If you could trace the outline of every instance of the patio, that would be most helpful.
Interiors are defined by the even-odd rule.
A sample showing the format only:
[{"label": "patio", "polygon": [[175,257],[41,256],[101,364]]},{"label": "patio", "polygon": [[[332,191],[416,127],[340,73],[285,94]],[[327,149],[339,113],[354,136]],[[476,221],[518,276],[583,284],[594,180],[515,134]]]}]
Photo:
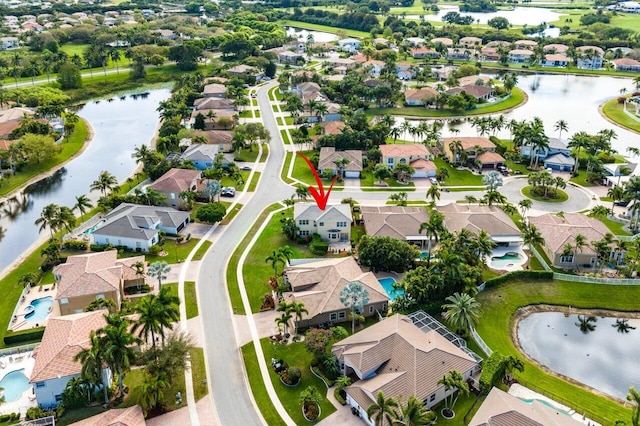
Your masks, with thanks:
[{"label": "patio", "polygon": [[[49,318],[60,316],[59,306],[55,301],[57,290],[55,284],[46,284],[25,289],[14,311],[11,323],[9,325],[9,329],[13,331],[19,331],[39,327],[46,326]],[[52,303],[45,318],[40,318],[44,313],[38,312],[33,315],[27,316],[34,310],[30,307],[34,301],[49,298],[51,296]]]},{"label": "patio", "polygon": [[[11,372],[21,371],[27,379],[30,377],[36,360],[32,356],[32,351],[17,353],[11,353],[12,349],[2,350],[3,354],[0,358],[0,383]],[[33,386],[29,384],[28,388],[22,392],[18,399],[0,404],[0,414],[8,414],[16,412],[20,412],[22,417],[25,415],[28,408],[37,406],[37,402],[34,393]]]}]

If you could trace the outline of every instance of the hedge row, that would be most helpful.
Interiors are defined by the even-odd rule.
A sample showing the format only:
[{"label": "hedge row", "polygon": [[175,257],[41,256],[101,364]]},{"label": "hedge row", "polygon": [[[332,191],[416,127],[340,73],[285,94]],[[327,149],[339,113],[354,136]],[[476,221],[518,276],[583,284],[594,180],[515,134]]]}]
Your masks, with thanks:
[{"label": "hedge row", "polygon": [[522,270],[520,271],[513,271],[497,277],[490,279],[485,282],[485,287],[490,288],[512,280],[525,279],[529,280],[538,281],[553,280],[553,272],[543,271]]},{"label": "hedge row", "polygon": [[504,365],[505,357],[498,352],[493,352],[491,356],[484,361],[481,375],[479,380],[480,384],[481,393],[488,394],[496,380],[501,377],[504,371]]},{"label": "hedge row", "polygon": [[310,244],[310,250],[313,254],[318,255],[322,255],[322,256],[326,255],[329,248],[329,243],[322,241],[320,235],[315,234],[312,236],[312,240]]},{"label": "hedge row", "polygon": [[8,331],[4,337],[4,342],[5,346],[8,346],[26,342],[30,342],[37,341],[41,340],[45,329],[45,327],[40,327],[36,328],[14,332],[15,331]]}]

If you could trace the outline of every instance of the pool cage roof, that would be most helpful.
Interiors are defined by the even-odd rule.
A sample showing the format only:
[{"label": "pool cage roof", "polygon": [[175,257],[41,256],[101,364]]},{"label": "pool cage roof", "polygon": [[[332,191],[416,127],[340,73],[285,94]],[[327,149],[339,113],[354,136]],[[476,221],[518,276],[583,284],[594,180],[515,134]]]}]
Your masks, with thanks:
[{"label": "pool cage roof", "polygon": [[432,330],[437,332],[479,363],[480,363],[484,360],[471,350],[467,348],[466,341],[448,329],[441,323],[431,316],[422,310],[419,310],[407,315],[412,320],[413,324],[425,333]]}]

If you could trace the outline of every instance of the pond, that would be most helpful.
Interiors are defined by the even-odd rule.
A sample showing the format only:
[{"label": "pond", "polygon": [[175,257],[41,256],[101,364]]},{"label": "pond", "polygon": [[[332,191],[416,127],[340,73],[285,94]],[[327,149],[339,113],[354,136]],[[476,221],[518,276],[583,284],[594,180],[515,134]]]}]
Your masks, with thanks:
[{"label": "pond", "polygon": [[329,42],[336,41],[339,39],[338,35],[332,33],[317,31],[308,30],[300,28],[294,27],[286,27],[286,35],[294,37],[301,41],[307,42],[309,34],[311,35],[314,42]]},{"label": "pond", "polygon": [[638,387],[640,383],[640,366],[638,362],[637,349],[640,345],[640,320],[608,317],[594,317],[574,314],[566,316],[560,312],[533,313],[519,322],[517,335],[522,349],[533,359],[557,373],[567,376],[609,395],[624,400],[630,386]]},{"label": "pond", "polygon": [[[89,187],[101,170],[107,170],[122,181],[133,174],[137,166],[131,155],[136,146],[149,143],[159,120],[159,115],[156,109],[160,101],[165,100],[171,95],[168,89],[152,90],[146,97],[136,96],[114,97],[112,101],[89,102],[78,111],[78,115],[87,120],[92,125],[95,136],[83,153],[71,161],[50,179],[44,180],[20,193],[0,206],[0,228],[5,232],[0,234],[0,271],[7,267],[39,239],[38,227],[34,223],[45,205],[52,203],[72,207],[75,203],[75,196],[89,193]],[[98,198],[96,192],[91,198]]]},{"label": "pond", "polygon": [[[558,137],[558,132],[554,130],[554,124],[561,118],[568,123],[569,131],[562,134],[562,139],[567,139],[574,133],[580,131],[595,133],[604,129],[613,129],[617,134],[617,139],[612,141],[613,148],[623,155],[627,155],[626,148],[630,146],[640,147],[640,135],[624,129],[609,122],[600,115],[597,107],[608,99],[619,95],[621,89],[625,89],[629,92],[634,91],[632,79],[603,76],[580,76],[565,74],[520,74],[517,86],[527,94],[528,102],[510,112],[503,114],[507,122],[513,119],[518,121],[531,119],[536,116],[542,119],[548,137]],[[477,132],[466,119],[462,124],[452,126],[446,125],[442,131],[442,137],[469,136],[478,136]],[[508,130],[503,130],[495,134],[501,138],[511,139],[512,136]],[[413,137],[407,133],[403,138],[413,142]],[[404,119],[396,116],[396,123],[401,123]],[[497,77],[492,74],[486,74],[493,78]],[[451,128],[455,129],[452,133]]]},{"label": "pond", "polygon": [[[555,12],[550,9],[531,7],[516,7],[512,10],[501,10],[494,12],[487,13],[467,12],[460,12],[459,6],[447,6],[441,5],[438,14],[432,14],[424,15],[425,20],[430,21],[441,22],[443,16],[450,12],[458,12],[464,16],[471,16],[476,23],[485,24],[491,19],[497,17],[503,17],[509,20],[512,25],[522,25],[535,26],[543,23],[547,23],[559,20],[563,14]],[[406,18],[411,19],[419,19],[419,15],[407,15]]]}]

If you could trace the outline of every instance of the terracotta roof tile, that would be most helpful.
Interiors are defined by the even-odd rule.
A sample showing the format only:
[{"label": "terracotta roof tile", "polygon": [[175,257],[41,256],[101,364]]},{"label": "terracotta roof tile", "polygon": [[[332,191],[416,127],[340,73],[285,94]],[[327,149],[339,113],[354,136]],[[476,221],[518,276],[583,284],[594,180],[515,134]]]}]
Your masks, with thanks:
[{"label": "terracotta roof tile", "polygon": [[388,144],[386,145],[380,145],[379,148],[384,158],[385,157],[412,156],[427,156],[431,154],[427,147],[421,144]]},{"label": "terracotta roof tile", "polygon": [[143,412],[139,405],[135,405],[131,407],[120,409],[111,409],[107,411],[72,424],[74,426],[144,426],[146,424]]}]

